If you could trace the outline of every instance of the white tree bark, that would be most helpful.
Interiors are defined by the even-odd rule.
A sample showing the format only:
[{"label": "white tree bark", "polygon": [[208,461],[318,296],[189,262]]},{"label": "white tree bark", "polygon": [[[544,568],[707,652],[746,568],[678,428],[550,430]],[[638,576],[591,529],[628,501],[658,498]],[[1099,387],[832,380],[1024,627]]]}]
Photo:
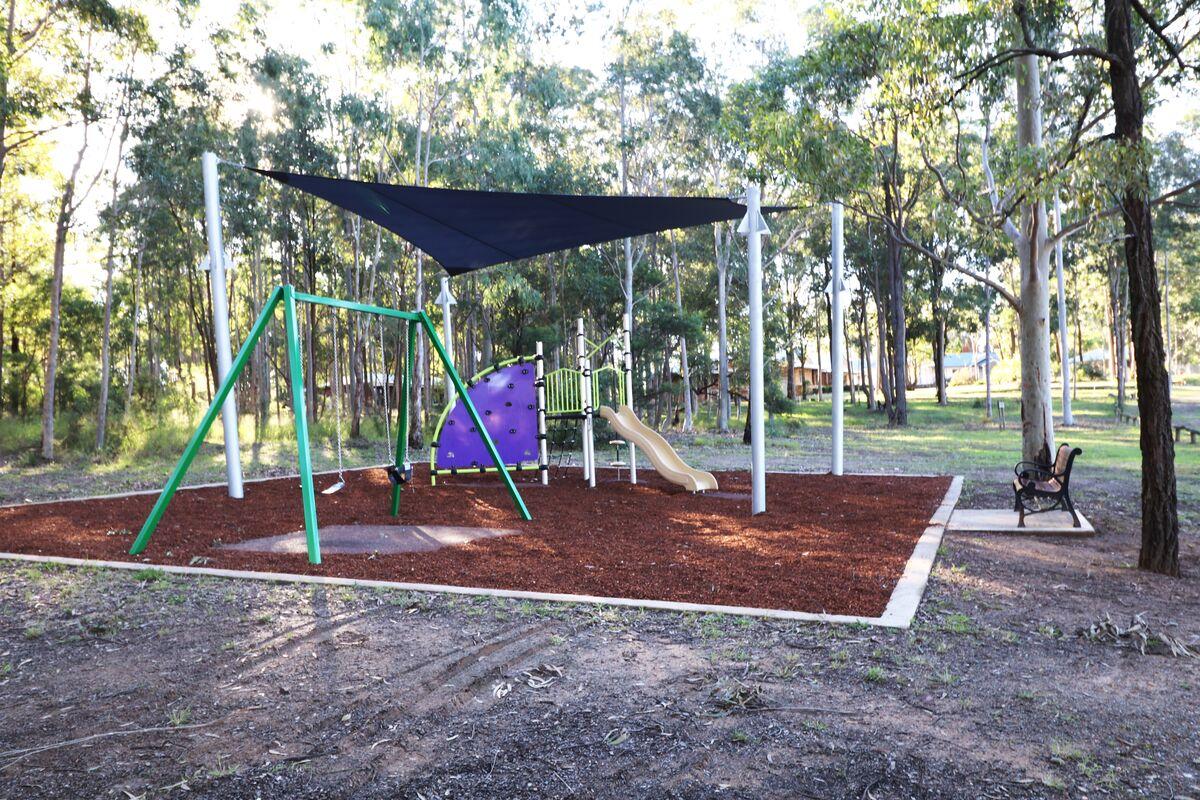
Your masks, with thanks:
[{"label": "white tree bark", "polygon": [[131,409],[137,374],[137,352],[139,329],[139,285],[141,281],[141,270],[145,246],[144,239],[139,242],[138,248],[133,264],[133,273],[131,277],[132,298],[130,307],[131,311],[131,335],[125,393],[124,414],[128,415]]},{"label": "white tree bark", "polygon": [[[1020,268],[1020,282],[1018,302],[1014,304],[1018,316],[1019,350],[1021,370],[1022,459],[1027,460],[1044,460],[1052,457],[1055,444],[1052,401],[1049,318],[1049,278],[1052,247],[1045,201],[1036,198],[1021,205],[1019,226],[1006,216],[1001,227],[1016,247]],[[1017,149],[1038,151],[1042,150],[1042,106],[1039,62],[1036,55],[1024,55],[1014,60],[1017,102]],[[993,210],[1002,213],[1004,208],[990,165],[989,153],[990,125],[985,131],[982,143],[981,165]]]},{"label": "white tree bark", "polygon": [[[1022,206],[1017,244],[1021,274],[1020,299],[1020,339],[1023,459],[1030,460],[1052,458],[1055,444],[1052,399],[1049,318],[1050,237],[1045,200],[1037,199]],[[1040,74],[1037,55],[1024,55],[1016,60],[1017,106],[1017,136],[1019,149],[1040,151],[1042,147],[1042,116]]]},{"label": "white tree bark", "polygon": [[[683,407],[684,415],[683,432],[693,432],[693,401],[690,380],[690,371],[686,336],[680,336],[680,351],[683,392]],[[676,305],[679,313],[683,315],[683,308],[678,258],[677,243],[674,230],[671,234],[672,256],[672,267],[674,279]]]},{"label": "white tree bark", "polygon": [[[98,404],[96,436],[96,450],[101,453],[105,447],[111,375],[111,329],[115,259],[116,222],[114,218],[110,226],[105,269],[106,275],[101,354],[101,375]],[[128,133],[128,122],[123,120],[112,180],[112,185],[110,201],[110,213],[116,214],[116,203],[118,198],[120,169]]]},{"label": "white tree bark", "polygon": [[[82,142],[71,171],[64,184],[59,202],[54,242],[50,305],[50,324],[48,348],[44,378],[41,429],[41,455],[46,461],[54,458],[55,415],[56,409],[56,385],[61,334],[61,302],[63,287],[66,243],[76,210],[75,197],[78,177],[89,142],[90,121],[85,113],[84,118]],[[90,70],[85,79],[85,87],[90,86]]]},{"label": "white tree bark", "polygon": [[717,269],[718,287],[718,409],[717,429],[719,433],[729,433],[730,410],[727,323],[727,278],[729,254],[728,241],[733,236],[726,234],[723,224],[714,225],[715,247],[715,256]]}]

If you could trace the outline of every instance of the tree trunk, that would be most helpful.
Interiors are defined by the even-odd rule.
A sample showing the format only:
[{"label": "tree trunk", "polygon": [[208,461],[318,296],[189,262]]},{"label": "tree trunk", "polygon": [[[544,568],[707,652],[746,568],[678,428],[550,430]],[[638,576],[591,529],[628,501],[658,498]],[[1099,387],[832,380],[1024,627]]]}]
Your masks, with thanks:
[{"label": "tree trunk", "polygon": [[[1049,265],[1051,249],[1048,245],[1048,223],[1045,201],[1038,200],[1022,206],[1019,233],[1016,243],[1021,268],[1020,313],[1021,402],[1023,460],[1049,462],[1054,451],[1054,430],[1052,400],[1049,317]],[[1023,55],[1016,60],[1017,106],[1017,137],[1019,150],[1039,153],[1042,149],[1042,126],[1040,73],[1037,55]]]},{"label": "tree trunk", "polygon": [[[626,91],[626,77],[624,57],[622,57],[619,87],[619,118],[621,195],[628,195],[629,171],[629,151],[627,134],[628,118],[628,107]],[[633,320],[633,287],[634,265],[632,242],[630,236],[623,239],[624,271],[622,286],[624,297],[624,313],[629,320],[630,334],[632,338]]]},{"label": "tree trunk", "polygon": [[[4,345],[6,340],[4,335],[6,318],[6,312],[5,293],[0,289],[0,414],[2,414],[5,407],[5,349]],[[6,286],[6,273],[4,268],[2,255],[0,257],[0,287]],[[3,249],[3,224],[0,222],[0,249]]]},{"label": "tree trunk", "polygon": [[101,371],[97,414],[96,447],[97,452],[103,452],[105,446],[111,366],[111,328],[113,293],[114,251],[113,237],[110,233],[106,264],[105,296],[102,329],[101,356]]},{"label": "tree trunk", "polygon": [[904,426],[908,425],[907,388],[906,318],[904,303],[905,292],[901,248],[901,244],[890,228],[888,234],[888,248],[889,298],[891,315],[892,355],[893,384],[892,389],[892,402],[889,407],[889,423],[894,426]]},{"label": "tree trunk", "polygon": [[875,385],[871,360],[871,351],[872,345],[870,335],[870,328],[867,322],[868,313],[867,300],[867,294],[865,290],[860,296],[861,304],[861,313],[859,319],[860,357],[860,370],[866,381],[866,403],[868,411],[875,411],[877,407],[875,397]]},{"label": "tree trunk", "polygon": [[[1073,290],[1072,295],[1077,298],[1073,318],[1075,322],[1075,352],[1078,360],[1077,364],[1082,365],[1084,352],[1083,347],[1081,315],[1080,311],[1081,295],[1079,294],[1078,281],[1079,269],[1072,271],[1071,281]],[[1072,373],[1072,400],[1078,400],[1078,370],[1073,366]]]},{"label": "tree trunk", "polygon": [[[1169,376],[1167,372],[1160,317],[1160,299],[1154,255],[1152,213],[1145,192],[1150,180],[1145,162],[1139,162],[1138,175],[1129,177],[1121,199],[1125,236],[1124,245],[1129,284],[1133,348],[1136,361],[1142,459],[1142,537],[1138,568],[1173,576],[1179,576],[1177,502]],[[1117,142],[1135,152],[1143,146],[1144,106],[1138,76],[1130,0],[1105,0],[1105,25],[1107,49],[1116,59],[1109,66]]]},{"label": "tree trunk", "polygon": [[842,327],[843,357],[846,375],[848,379],[850,400],[851,405],[857,404],[856,388],[854,376],[854,364],[855,360],[852,356],[850,349],[850,344],[855,340],[848,333],[850,322],[850,315],[844,313],[842,319]]},{"label": "tree trunk", "polygon": [[118,196],[120,167],[128,134],[128,122],[124,120],[120,133],[115,167],[113,173],[110,203],[110,213],[114,215],[110,226],[106,259],[105,299],[102,332],[101,361],[101,375],[97,415],[96,450],[102,452],[105,446],[111,367],[111,328],[113,293],[113,280],[115,249],[116,207]]},{"label": "tree trunk", "polygon": [[41,455],[48,461],[54,458],[55,395],[61,328],[61,302],[66,239],[69,229],[70,209],[74,186],[73,178],[61,196],[53,254],[53,269],[51,287],[50,325],[48,351],[45,372],[41,430]]},{"label": "tree trunk", "polygon": [[[548,307],[553,315],[553,328],[561,342],[566,340],[565,331],[565,322],[559,300],[558,282],[559,269],[556,260],[562,256],[556,254],[549,257],[548,262]],[[561,348],[556,346],[551,349],[551,363],[545,371],[549,373],[560,368],[561,363],[560,352]],[[468,347],[468,359],[473,358]],[[471,342],[475,340],[472,335]]]},{"label": "tree trunk", "polygon": [[879,282],[878,270],[875,270],[875,295],[877,338],[878,348],[877,363],[883,407],[890,417],[893,413],[893,396],[887,352],[887,316],[885,312],[886,303],[881,301],[881,288]]},{"label": "tree trunk", "polygon": [[[49,339],[43,386],[43,397],[41,427],[41,456],[48,461],[54,458],[55,413],[56,409],[56,386],[61,330],[61,304],[66,243],[75,209],[74,200],[78,176],[88,144],[89,125],[85,115],[82,142],[72,169],[65,183],[60,197],[56,222],[51,286]],[[85,87],[90,80],[90,71],[85,79]]]},{"label": "tree trunk", "polygon": [[944,407],[948,405],[947,386],[945,367],[945,360],[947,339],[946,322],[944,316],[939,315],[936,320],[934,333],[935,345],[935,379],[937,386],[937,401],[939,405]]},{"label": "tree trunk", "polygon": [[992,290],[989,286],[985,291],[985,307],[984,316],[985,338],[984,358],[985,368],[986,400],[986,413],[988,421],[992,419],[993,409],[991,369],[991,322]]},{"label": "tree trunk", "polygon": [[725,234],[725,226],[719,224],[714,227],[718,288],[718,406],[717,429],[719,433],[728,433],[730,414],[727,323],[727,279],[729,250],[728,245],[729,236]]},{"label": "tree trunk", "polygon": [[142,281],[142,258],[146,248],[145,240],[139,240],[138,245],[138,252],[133,258],[133,273],[130,277],[130,284],[132,299],[130,303],[130,361],[125,377],[125,405],[124,414],[128,415],[133,407],[133,389],[137,386],[138,380],[138,292],[139,286]]},{"label": "tree trunk", "polygon": [[[682,431],[689,433],[693,431],[693,401],[690,380],[690,371],[686,336],[680,335],[679,340],[682,380],[682,392],[684,420]],[[682,318],[684,312],[682,298],[677,245],[675,231],[671,232],[671,255],[675,289],[675,297],[677,309]]]},{"label": "tree trunk", "polygon": [[795,349],[790,342],[787,348],[787,366],[786,387],[788,400],[796,400],[795,385]]},{"label": "tree trunk", "polygon": [[[819,403],[823,398],[823,391],[824,381],[822,337],[821,332],[823,328],[819,320],[815,328],[817,365],[816,380],[816,398]],[[818,299],[818,304],[823,306],[823,302]]]},{"label": "tree trunk", "polygon": [[[256,430],[260,435],[266,431],[270,416],[271,388],[271,333],[268,325],[251,355],[257,393],[256,404]],[[261,245],[256,237],[253,244],[251,271],[251,275],[256,287],[252,301],[263,304],[253,308],[255,318],[259,315],[266,300],[266,288],[270,283],[262,273]]]}]

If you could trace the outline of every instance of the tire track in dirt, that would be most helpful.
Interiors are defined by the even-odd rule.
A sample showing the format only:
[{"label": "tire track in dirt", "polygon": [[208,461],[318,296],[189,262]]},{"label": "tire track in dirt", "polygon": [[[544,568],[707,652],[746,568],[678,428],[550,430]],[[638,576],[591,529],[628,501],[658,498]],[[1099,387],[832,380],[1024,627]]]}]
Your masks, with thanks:
[{"label": "tire track in dirt", "polygon": [[[345,612],[324,618],[318,617],[314,620],[308,620],[277,633],[259,643],[250,651],[239,656],[235,662],[242,666],[239,676],[243,676],[253,667],[292,655],[303,646],[323,643],[352,628],[354,624],[378,615],[393,608],[386,606]],[[312,623],[308,632],[297,636],[292,634]]]},{"label": "tire track in dirt", "polygon": [[[486,689],[490,681],[503,679],[534,659],[547,645],[547,633],[556,627],[556,623],[539,623],[507,630],[488,640],[467,648],[457,648],[432,661],[390,676],[398,685],[389,697],[379,698],[379,685],[359,693],[309,728],[315,734],[335,726],[340,734],[336,741],[324,741],[323,752],[358,761],[359,766],[343,787],[349,791],[365,786],[382,774],[390,776],[418,769],[433,762],[442,753],[440,737],[435,740],[412,734],[426,721],[436,721],[437,727],[445,727],[447,716],[453,717],[469,703],[476,714],[485,712],[501,699]],[[377,710],[344,732],[344,715],[369,704]]]}]

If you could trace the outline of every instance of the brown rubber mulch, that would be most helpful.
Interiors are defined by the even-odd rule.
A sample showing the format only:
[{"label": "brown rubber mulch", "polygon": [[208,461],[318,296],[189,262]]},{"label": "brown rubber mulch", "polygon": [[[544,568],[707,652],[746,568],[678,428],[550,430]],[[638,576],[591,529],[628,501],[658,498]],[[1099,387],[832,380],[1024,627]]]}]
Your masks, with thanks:
[{"label": "brown rubber mulch", "polygon": [[[517,479],[534,521],[521,522],[499,480],[478,476],[443,479],[433,488],[421,467],[404,493],[400,517],[388,515],[389,484],[382,469],[348,473],[346,487],[334,495],[317,495],[318,520],[323,524],[372,524],[445,525],[515,529],[522,534],[482,539],[432,552],[393,554],[327,554],[320,565],[310,565],[304,556],[231,550],[218,545],[295,531],[304,527],[297,478],[246,483],[244,501],[229,500],[222,488],[183,490],[176,495],[144,554],[135,558],[126,553],[155,499],[153,495],[0,508],[0,552],[187,565],[198,555],[210,567],[755,607],[869,616],[881,615],[917,541],[949,487],[950,477],[933,478],[770,474],[767,479],[768,513],[750,517],[747,472],[716,473],[723,497],[694,496],[643,470],[636,487],[605,473],[596,489],[586,489],[577,471],[557,476],[544,488],[529,474]],[[330,476],[317,476],[317,491],[336,480]]]}]

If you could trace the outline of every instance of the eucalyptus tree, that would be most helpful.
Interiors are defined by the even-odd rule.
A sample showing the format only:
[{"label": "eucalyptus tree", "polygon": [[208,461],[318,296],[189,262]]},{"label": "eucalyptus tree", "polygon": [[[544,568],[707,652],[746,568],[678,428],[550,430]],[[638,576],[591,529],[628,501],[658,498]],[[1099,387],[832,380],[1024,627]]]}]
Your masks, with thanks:
[{"label": "eucalyptus tree", "polygon": [[56,204],[55,233],[50,288],[50,324],[44,376],[41,429],[41,456],[48,461],[54,457],[56,395],[61,329],[61,309],[67,240],[75,222],[76,214],[99,179],[101,174],[97,171],[90,181],[82,176],[84,158],[98,133],[97,129],[108,111],[106,105],[111,99],[105,95],[103,66],[109,63],[104,56],[115,50],[119,52],[126,43],[140,44],[147,40],[145,20],[136,12],[114,11],[97,15],[89,14],[73,19],[70,34],[63,38],[63,53],[67,69],[64,78],[73,93],[63,104],[65,117],[61,123],[79,130],[79,142],[72,165],[62,181]]},{"label": "eucalyptus tree", "polygon": [[[5,180],[11,157],[39,142],[60,128],[63,121],[57,115],[77,87],[64,79],[72,76],[46,67],[57,62],[65,66],[74,66],[77,62],[77,35],[86,30],[128,34],[136,17],[104,0],[88,2],[58,2],[54,0],[33,0],[29,2],[9,1],[5,12],[0,53],[0,196],[8,189]],[[0,238],[3,234],[4,218],[0,215]]]},{"label": "eucalyptus tree", "polygon": [[[396,104],[395,111],[412,113],[412,145],[399,145],[406,168],[396,176],[418,185],[428,185],[439,137],[455,124],[453,103],[463,86],[482,78],[487,59],[521,30],[522,8],[516,0],[473,0],[461,3],[444,0],[361,0],[374,58],[385,79],[401,87],[404,105]],[[412,444],[419,447],[423,443],[429,368],[424,339],[419,337],[411,411],[414,422],[409,431]],[[414,307],[423,308],[426,300],[424,253],[417,250],[412,294]]]},{"label": "eucalyptus tree", "polygon": [[[137,204],[124,202],[120,195],[121,179],[131,128],[131,121],[136,108],[141,102],[142,83],[132,78],[137,56],[136,51],[130,54],[130,62],[119,82],[121,89],[114,110],[114,125],[117,141],[115,158],[111,173],[111,193],[108,207],[102,215],[106,224],[107,246],[105,259],[104,316],[102,329],[100,382],[96,424],[96,451],[102,453],[105,449],[107,432],[112,359],[112,338],[114,295],[114,276],[117,259],[117,245],[123,229],[136,230],[138,226],[137,217],[129,218],[130,212],[136,213]],[[132,387],[133,371],[132,365],[126,379]]]},{"label": "eucalyptus tree", "polygon": [[747,146],[764,165],[785,176],[802,200],[839,201],[863,220],[876,222],[884,233],[885,281],[877,298],[887,303],[888,360],[884,367],[886,384],[891,388],[887,409],[891,425],[908,424],[906,375],[907,365],[906,268],[902,251],[916,244],[906,231],[918,205],[931,195],[932,183],[919,165],[912,136],[917,112],[891,68],[904,42],[889,22],[861,19],[842,11],[830,11],[816,33],[814,46],[798,57],[776,57],[754,80],[733,89],[732,96]]},{"label": "eucalyptus tree", "polygon": [[[1026,458],[1038,432],[1044,440],[1036,455],[1047,459],[1053,439],[1049,392],[1048,267],[1053,244],[1107,216],[1119,216],[1124,222],[1124,244],[1134,349],[1138,367],[1138,392],[1143,460],[1141,567],[1169,574],[1178,574],[1178,529],[1169,383],[1161,332],[1160,297],[1154,257],[1152,207],[1197,187],[1196,177],[1154,199],[1149,192],[1149,144],[1144,135],[1145,93],[1154,91],[1154,81],[1173,82],[1198,70],[1184,55],[1197,38],[1188,28],[1196,13],[1191,2],[1142,4],[1133,0],[1107,0],[1100,6],[1034,5],[1018,0],[1005,8],[987,8],[965,27],[972,35],[955,37],[951,59],[935,63],[974,63],[958,76],[966,85],[1010,68],[1016,85],[1017,181],[1002,197],[991,174],[984,135],[980,163],[991,199],[992,218],[1013,240],[1022,261],[1021,315],[1023,371],[1024,422]],[[1041,60],[1069,65],[1077,98],[1053,150],[1043,146]],[[1076,189],[1075,217],[1050,236],[1045,210],[1046,200],[1064,183]],[[1148,79],[1138,77],[1141,59],[1149,60]],[[1112,133],[1095,135],[1111,119]],[[1104,77],[1108,85],[1109,102],[1103,102]]]},{"label": "eucalyptus tree", "polygon": [[161,70],[137,89],[142,100],[132,114],[128,164],[135,183],[126,190],[128,206],[136,202],[138,213],[127,222],[137,227],[125,235],[138,239],[142,267],[141,311],[154,322],[146,328],[144,385],[149,405],[155,406],[168,389],[184,384],[195,399],[195,383],[186,372],[193,348],[199,346],[206,375],[215,374],[215,354],[205,296],[196,274],[203,250],[201,175],[195,166],[204,149],[224,150],[223,135],[209,99],[215,87],[183,50],[165,54]]},{"label": "eucalyptus tree", "polygon": [[[609,66],[607,85],[616,105],[601,104],[597,124],[603,126],[604,115],[615,115],[618,123],[612,149],[622,193],[647,194],[687,193],[701,188],[695,176],[709,169],[706,137],[715,132],[720,120],[720,101],[715,79],[699,53],[695,41],[687,35],[663,25],[660,18],[627,16],[616,31],[619,41],[613,63]],[[649,248],[662,244],[660,253],[672,253],[670,282],[676,283],[675,304],[678,317],[685,318],[676,236],[664,243],[657,237],[640,241],[636,248],[630,239],[623,242],[623,285],[625,312],[633,317],[639,291],[637,271]],[[686,325],[679,326],[678,346],[685,383],[691,384]],[[683,427],[690,430],[693,410],[691,392],[684,391]],[[722,382],[721,395],[728,391],[727,363],[719,366]],[[718,269],[724,274],[725,262],[718,242]],[[720,415],[718,426],[722,431],[727,427],[728,413]],[[718,315],[724,314],[724,302],[718,300]]]},{"label": "eucalyptus tree", "polygon": [[[262,153],[276,168],[330,174],[337,170],[339,143],[332,141],[326,131],[330,131],[334,101],[328,87],[308,62],[292,54],[269,48],[253,65],[254,73],[262,87],[274,98],[275,126],[262,136]],[[335,217],[315,197],[299,192],[281,192],[277,202],[277,233],[282,243],[282,269],[285,282],[293,283],[311,292],[320,293],[323,285],[337,277],[337,250],[340,239]],[[316,305],[306,304],[302,335],[306,361],[317,364],[318,317]],[[317,400],[317,369],[305,370],[306,413],[315,420],[319,407]]]}]

